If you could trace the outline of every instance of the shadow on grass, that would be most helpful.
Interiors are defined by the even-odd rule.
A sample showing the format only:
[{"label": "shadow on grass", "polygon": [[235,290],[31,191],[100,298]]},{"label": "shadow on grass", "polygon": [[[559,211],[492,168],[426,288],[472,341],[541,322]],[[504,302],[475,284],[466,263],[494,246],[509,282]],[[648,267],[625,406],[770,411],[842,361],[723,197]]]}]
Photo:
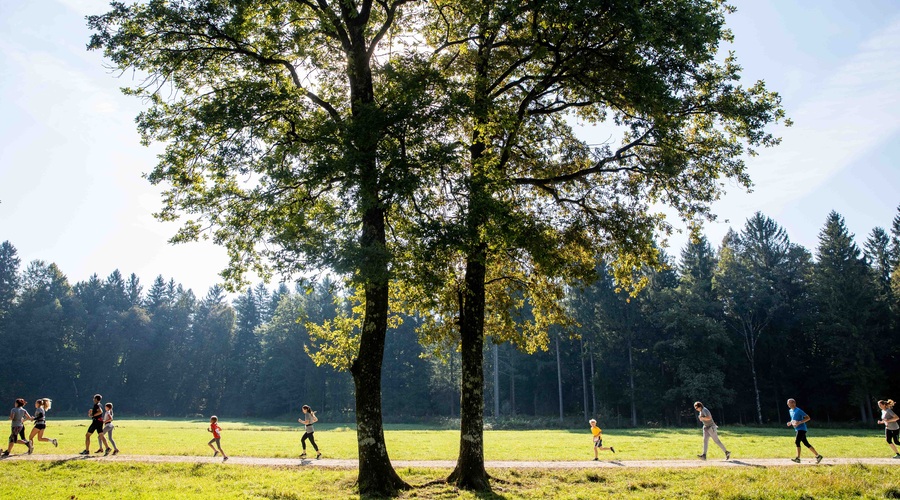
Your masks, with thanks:
[{"label": "shadow on grass", "polygon": [[749,467],[766,469],[767,467],[763,465],[749,463],[738,460],[730,460],[731,463],[742,466]]},{"label": "shadow on grass", "polygon": [[58,460],[54,460],[46,463],[39,467],[42,470],[48,470],[68,464],[70,462],[77,462],[91,460],[95,458],[89,455],[82,455],[72,457]]}]

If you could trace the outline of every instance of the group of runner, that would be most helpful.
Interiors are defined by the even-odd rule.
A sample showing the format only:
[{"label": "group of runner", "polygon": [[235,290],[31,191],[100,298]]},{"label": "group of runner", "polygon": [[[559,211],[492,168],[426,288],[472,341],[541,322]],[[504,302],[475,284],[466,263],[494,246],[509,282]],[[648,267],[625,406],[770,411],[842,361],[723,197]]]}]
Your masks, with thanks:
[{"label": "group of runner", "polygon": [[[47,397],[36,400],[34,417],[25,409],[26,401],[18,397],[10,413],[11,429],[8,448],[1,455],[8,456],[16,443],[28,446],[28,454],[33,454],[35,435],[40,442],[49,442],[58,447],[58,439],[43,437],[46,426],[46,414],[53,402]],[[116,454],[120,453],[113,438],[113,404],[108,402],[101,408],[102,395],[96,394],[93,398],[93,405],[88,412],[91,422],[85,435],[85,447],[80,455],[89,455],[91,436],[95,431],[98,435],[99,449],[93,453]],[[800,463],[801,443],[812,453],[817,464],[824,458],[809,442],[807,438],[809,415],[797,406],[796,400],[792,398],[787,400],[791,420],[785,424],[795,430],[796,457],[791,460]],[[900,418],[893,410],[895,402],[890,399],[877,401],[882,413],[877,423],[885,426],[886,441],[894,453],[894,459],[900,459]],[[718,437],[717,426],[710,411],[698,400],[693,407],[698,413],[698,419],[702,425],[703,443],[703,452],[696,457],[706,461],[709,441],[713,441],[725,453],[725,460],[730,460],[731,453]],[[316,459],[320,459],[322,455],[314,439],[314,424],[319,420],[309,405],[302,405],[303,415],[297,421],[305,425],[305,431],[301,443],[303,451],[299,458],[306,458],[306,441],[310,442],[316,453]],[[211,416],[208,431],[214,435],[207,445],[213,450],[215,457],[221,454],[226,462],[228,458],[221,446],[221,429],[216,416]],[[614,447],[603,447],[602,431],[594,418],[590,422],[595,460],[599,460],[598,452],[608,450],[615,454]],[[34,421],[34,426],[29,437],[25,439],[25,421]]]},{"label": "group of runner", "polygon": [[[796,400],[792,398],[787,400],[791,420],[786,423],[787,427],[793,427],[796,433],[795,444],[797,452],[796,457],[790,460],[797,463],[801,463],[801,443],[813,454],[817,465],[824,458],[809,442],[806,436],[808,429],[806,423],[810,421],[810,416],[797,406]],[[893,410],[895,403],[892,399],[878,401],[878,405],[882,412],[881,419],[876,422],[885,426],[885,436],[888,444],[894,453],[893,459],[900,459],[900,452],[897,447],[900,443],[900,419]],[[711,439],[725,453],[725,460],[730,460],[731,453],[720,440],[717,433],[717,426],[708,408],[704,407],[702,402],[696,401],[693,408],[698,412],[698,419],[703,427],[703,453],[696,456],[703,461],[707,459],[708,444]],[[607,450],[615,453],[614,447],[602,447],[602,430],[598,427],[595,418],[589,421],[593,438],[594,460],[599,460],[598,451]]]}]

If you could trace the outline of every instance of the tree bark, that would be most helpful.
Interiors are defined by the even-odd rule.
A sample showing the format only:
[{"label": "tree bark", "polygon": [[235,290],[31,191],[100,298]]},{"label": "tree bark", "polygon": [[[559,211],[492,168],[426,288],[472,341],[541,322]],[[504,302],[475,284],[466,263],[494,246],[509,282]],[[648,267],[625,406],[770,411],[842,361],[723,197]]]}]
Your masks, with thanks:
[{"label": "tree bark", "polygon": [[559,419],[561,423],[564,419],[564,409],[563,404],[562,383],[561,370],[560,351],[559,338],[558,334],[555,338],[556,350],[556,360],[557,368],[558,388],[559,412]]},{"label": "tree bark", "polygon": [[447,481],[462,489],[480,491],[490,491],[489,476],[484,467],[483,430],[484,396],[484,371],[483,366],[485,290],[486,267],[485,263],[486,245],[480,245],[467,258],[464,301],[462,309],[461,328],[461,360],[460,439],[459,454],[456,466]]},{"label": "tree bark", "polygon": [[[392,467],[384,440],[381,400],[381,383],[384,349],[387,327],[388,301],[388,285],[385,261],[384,268],[376,265],[365,285],[365,313],[360,340],[359,352],[350,369],[355,385],[356,414],[359,468],[357,483],[360,495],[383,496],[394,496],[398,490],[409,488]],[[364,215],[362,247],[369,245],[373,250],[384,244],[385,232],[384,210],[372,206]]]}]

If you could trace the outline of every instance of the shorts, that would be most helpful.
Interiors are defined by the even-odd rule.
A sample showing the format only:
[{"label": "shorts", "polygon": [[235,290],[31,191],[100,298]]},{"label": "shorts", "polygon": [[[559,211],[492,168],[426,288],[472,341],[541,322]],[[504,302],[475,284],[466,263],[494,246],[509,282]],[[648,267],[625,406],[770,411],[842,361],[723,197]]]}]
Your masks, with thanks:
[{"label": "shorts", "polygon": [[594,447],[597,448],[602,447],[602,439],[599,439],[594,441]]},{"label": "shorts", "polygon": [[111,423],[106,423],[103,428],[103,432],[107,432],[106,433],[110,432],[114,429],[114,425]]},{"label": "shorts", "polygon": [[24,434],[24,426],[20,426],[13,425],[11,428],[11,433],[9,439],[9,443],[14,443],[18,438],[20,433]]},{"label": "shorts", "polygon": [[47,429],[46,428],[46,423],[44,422],[37,422],[34,424],[34,428],[41,430]]},{"label": "shorts", "polygon": [[92,422],[87,430],[87,434],[90,434],[96,431],[98,434],[102,434],[104,425],[102,421],[96,420],[92,420]]}]

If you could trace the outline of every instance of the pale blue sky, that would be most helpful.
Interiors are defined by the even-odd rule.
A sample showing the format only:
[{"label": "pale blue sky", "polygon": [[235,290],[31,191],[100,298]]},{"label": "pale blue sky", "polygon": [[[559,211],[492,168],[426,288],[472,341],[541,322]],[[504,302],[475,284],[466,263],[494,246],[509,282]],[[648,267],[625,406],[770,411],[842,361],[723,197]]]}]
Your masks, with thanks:
[{"label": "pale blue sky", "polygon": [[[160,207],[159,191],[140,177],[154,166],[156,149],[140,147],[133,121],[142,104],[117,90],[126,83],[105,71],[100,54],[84,50],[89,36],[83,17],[104,11],[107,3],[97,0],[0,0],[0,241],[11,240],[25,264],[35,259],[56,262],[74,284],[96,272],[103,278],[115,269],[140,276],[146,287],[158,273],[204,294],[226,262],[224,250],[207,243],[172,246],[166,242],[176,227],[158,222],[150,215]],[[732,186],[728,195],[714,206],[721,220],[708,226],[705,232],[716,246],[730,225],[738,228],[758,209],[786,228],[791,239],[815,251],[818,233],[831,209],[841,213],[860,244],[875,226],[888,227],[900,203],[900,0],[861,1],[735,0],[738,12],[727,19],[736,36],[734,47],[748,83],[764,78],[770,88],[780,92],[795,127],[778,130],[785,140],[781,146],[749,160],[751,176],[756,184],[753,194],[742,193]],[[669,252],[677,255],[686,238],[676,235]]]}]

